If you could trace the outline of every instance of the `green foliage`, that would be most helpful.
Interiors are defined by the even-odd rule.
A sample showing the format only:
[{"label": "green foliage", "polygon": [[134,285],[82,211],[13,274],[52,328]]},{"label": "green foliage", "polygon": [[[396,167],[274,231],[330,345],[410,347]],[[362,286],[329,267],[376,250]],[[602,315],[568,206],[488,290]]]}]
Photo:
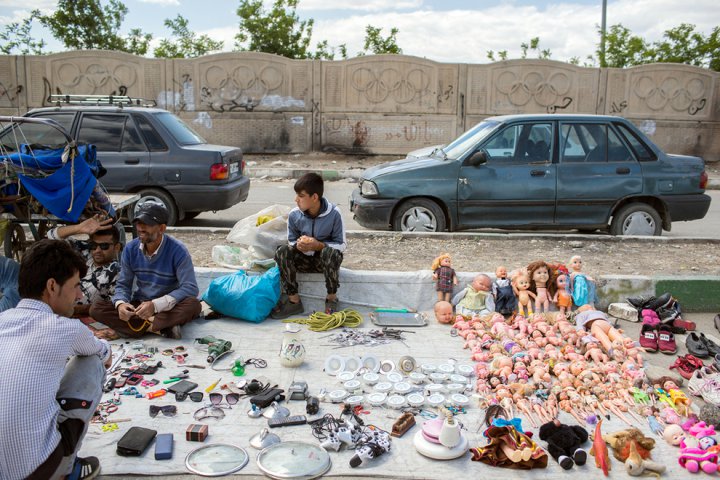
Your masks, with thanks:
[{"label": "green foliage", "polygon": [[18,22],[14,22],[6,25],[4,31],[0,31],[0,53],[5,54],[19,53],[23,55],[32,54],[39,55],[43,53],[43,49],[47,43],[42,39],[36,40],[31,36],[32,22],[39,17],[40,12],[35,9],[30,16]]},{"label": "green foliage", "polygon": [[400,29],[393,27],[390,32],[390,33],[387,37],[383,38],[382,33],[382,28],[367,25],[364,47],[364,53],[368,52],[374,54],[402,54],[402,49],[397,44],[397,35]]},{"label": "green foliage", "polygon": [[[610,26],[606,33],[605,66],[613,68],[622,68],[633,65],[638,65],[644,63],[649,63],[646,56],[649,46],[645,40],[637,36],[632,35],[632,31],[620,24]],[[598,44],[597,55],[601,56],[600,46]]]},{"label": "green foliage", "polygon": [[124,38],[117,33],[128,11],[127,7],[119,0],[110,0],[108,5],[103,6],[99,0],[59,0],[56,11],[50,15],[43,15],[39,17],[40,22],[50,30],[54,37],[62,42],[67,49],[96,49],[117,50],[141,55],[147,52],[152,35],[143,33],[138,29],[133,29],[129,37]]},{"label": "green foliage", "polygon": [[235,49],[269,53],[295,59],[308,58],[312,56],[308,50],[311,37],[314,20],[310,19],[301,21],[296,13],[299,0],[275,0],[272,9],[268,12],[264,9],[262,0],[240,0],[240,5],[237,10],[237,14],[240,18],[239,32],[235,37]]},{"label": "green foliage", "polygon": [[334,46],[330,46],[328,40],[324,40],[317,44],[315,52],[311,54],[309,58],[324,60],[335,60],[336,51],[339,54],[341,59],[347,59],[347,48],[346,44],[342,44],[336,47]]},{"label": "green foliage", "polygon": [[175,19],[166,19],[164,23],[171,31],[172,39],[161,39],[159,46],[153,51],[156,58],[189,58],[201,56],[208,53],[221,50],[223,46],[223,42],[213,40],[207,35],[198,36],[188,28],[188,20],[178,14]]},{"label": "green foliage", "polygon": [[487,58],[492,61],[500,61],[507,60],[508,56],[508,51],[506,50],[502,50],[497,52],[498,57],[496,60],[495,53],[493,50],[489,50],[485,53],[487,53]]}]

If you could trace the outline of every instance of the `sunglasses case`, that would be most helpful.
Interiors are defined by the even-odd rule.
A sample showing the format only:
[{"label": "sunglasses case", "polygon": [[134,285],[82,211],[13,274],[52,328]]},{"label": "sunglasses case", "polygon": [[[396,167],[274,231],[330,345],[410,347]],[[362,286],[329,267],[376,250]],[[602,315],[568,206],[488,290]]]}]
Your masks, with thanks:
[{"label": "sunglasses case", "polygon": [[154,456],[156,460],[160,460],[171,459],[173,454],[173,433],[165,433],[157,435],[156,439]]},{"label": "sunglasses case", "polygon": [[187,380],[181,380],[168,388],[168,391],[175,393],[188,393],[197,388],[198,384]]},{"label": "sunglasses case", "polygon": [[132,426],[117,443],[116,452],[118,455],[125,456],[141,456],[155,437],[158,431],[142,427]]}]

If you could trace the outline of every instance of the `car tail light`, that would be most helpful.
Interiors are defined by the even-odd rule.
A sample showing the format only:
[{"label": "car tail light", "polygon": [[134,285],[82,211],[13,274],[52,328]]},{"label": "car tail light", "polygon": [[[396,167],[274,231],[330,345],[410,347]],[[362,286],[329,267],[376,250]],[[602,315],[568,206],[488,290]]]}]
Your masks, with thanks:
[{"label": "car tail light", "polygon": [[210,166],[210,180],[223,180],[229,178],[229,172],[228,165],[221,163],[217,163]]},{"label": "car tail light", "polygon": [[708,174],[705,172],[707,171],[703,171],[700,178],[700,182],[699,187],[702,189],[706,189],[706,188],[708,181]]}]

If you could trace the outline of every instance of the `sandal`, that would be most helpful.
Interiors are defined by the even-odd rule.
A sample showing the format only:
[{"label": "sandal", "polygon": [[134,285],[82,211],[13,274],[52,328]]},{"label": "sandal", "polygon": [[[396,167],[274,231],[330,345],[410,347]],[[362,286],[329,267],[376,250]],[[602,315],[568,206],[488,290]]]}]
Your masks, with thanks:
[{"label": "sandal", "polygon": [[68,480],[90,480],[96,477],[100,472],[100,463],[97,457],[91,456],[83,458],[77,457],[72,471],[68,476]]},{"label": "sandal", "polygon": [[677,369],[679,374],[684,378],[688,380],[692,378],[693,374],[697,369],[684,357],[686,356],[680,356],[682,357],[677,357],[673,365],[670,366],[669,369]]}]

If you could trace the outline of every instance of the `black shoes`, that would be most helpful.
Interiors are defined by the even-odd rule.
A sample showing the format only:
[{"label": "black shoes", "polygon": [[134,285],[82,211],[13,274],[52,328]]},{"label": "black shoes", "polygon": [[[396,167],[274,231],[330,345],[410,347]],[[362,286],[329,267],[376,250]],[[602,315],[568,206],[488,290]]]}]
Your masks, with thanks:
[{"label": "black shoes", "polygon": [[686,346],[689,353],[699,358],[707,358],[710,354],[706,341],[708,340],[701,333],[702,337],[698,336],[695,332],[691,332],[687,337],[686,342]]},{"label": "black shoes", "polygon": [[674,301],[670,293],[667,292],[658,297],[651,296],[647,297],[646,296],[632,297],[627,298],[627,302],[639,310],[646,309],[657,310],[661,308],[669,308]]},{"label": "black shoes", "polygon": [[720,346],[706,337],[703,333],[699,333],[700,339],[704,344],[708,351],[710,356],[714,357],[720,353]]},{"label": "black shoes", "polygon": [[719,332],[720,330],[720,314],[719,314],[714,317],[714,323],[715,327]]},{"label": "black shoes", "polygon": [[287,301],[278,305],[270,314],[271,318],[276,319],[285,319],[291,316],[296,315],[302,315],[304,311],[304,307],[301,301],[297,303],[294,303],[288,300]]}]

